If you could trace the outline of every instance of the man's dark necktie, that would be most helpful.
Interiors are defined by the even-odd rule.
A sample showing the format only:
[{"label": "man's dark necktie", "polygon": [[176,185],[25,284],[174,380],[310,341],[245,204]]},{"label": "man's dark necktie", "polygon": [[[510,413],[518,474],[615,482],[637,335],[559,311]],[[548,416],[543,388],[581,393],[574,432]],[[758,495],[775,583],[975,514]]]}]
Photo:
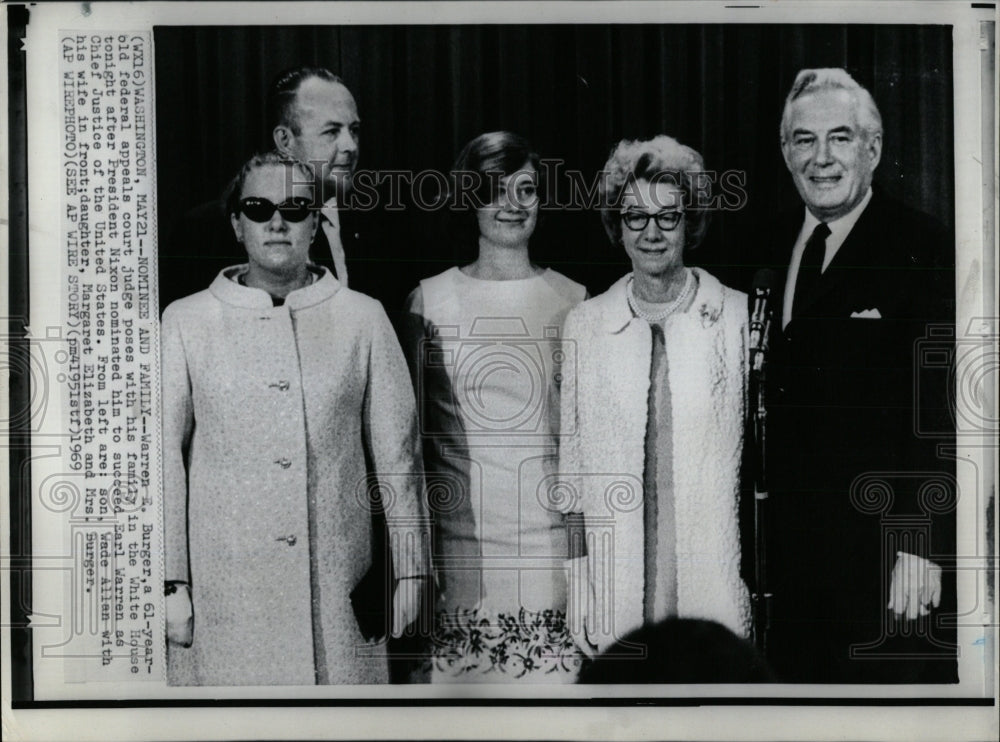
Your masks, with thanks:
[{"label": "man's dark necktie", "polygon": [[831,231],[826,223],[819,222],[807,242],[800,261],[796,282],[792,316],[798,316],[809,297],[813,293],[821,275],[826,249],[826,238],[830,235]]}]

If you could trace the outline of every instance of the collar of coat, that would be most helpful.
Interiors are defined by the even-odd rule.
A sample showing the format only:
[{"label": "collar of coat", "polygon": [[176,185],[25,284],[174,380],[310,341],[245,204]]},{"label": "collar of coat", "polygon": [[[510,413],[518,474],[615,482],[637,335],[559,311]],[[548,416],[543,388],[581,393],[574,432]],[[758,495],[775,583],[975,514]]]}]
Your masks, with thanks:
[{"label": "collar of coat", "polygon": [[[645,322],[634,315],[628,303],[626,286],[633,273],[628,273],[609,288],[606,292],[591,300],[595,308],[603,318],[603,327],[609,334],[616,334],[622,331],[633,321]],[[714,276],[699,268],[690,268],[698,282],[698,286],[693,305],[685,314],[692,317],[699,317],[703,326],[707,327],[715,323],[720,317],[723,304],[723,286]]]},{"label": "collar of coat", "polygon": [[[262,289],[245,286],[238,283],[237,278],[248,270],[248,263],[223,269],[214,280],[209,288],[212,294],[223,303],[247,309],[272,309],[272,297]],[[285,298],[284,306],[292,310],[298,310],[318,304],[334,296],[342,287],[340,283],[326,267],[309,264],[309,269],[321,276],[311,284],[291,292]]]}]

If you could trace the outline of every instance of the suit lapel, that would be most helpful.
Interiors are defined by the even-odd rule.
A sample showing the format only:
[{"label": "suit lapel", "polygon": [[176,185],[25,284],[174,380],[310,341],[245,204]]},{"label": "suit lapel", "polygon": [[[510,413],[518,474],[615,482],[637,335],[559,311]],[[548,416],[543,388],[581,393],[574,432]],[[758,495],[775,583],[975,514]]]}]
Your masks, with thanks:
[{"label": "suit lapel", "polygon": [[[867,269],[872,263],[872,253],[880,241],[876,233],[883,223],[878,214],[880,203],[876,192],[830,263],[820,276],[811,295],[805,298],[799,311],[807,314],[819,307],[828,307],[819,314],[828,316],[850,303],[851,299],[858,294]],[[793,246],[797,235],[791,239]]]}]

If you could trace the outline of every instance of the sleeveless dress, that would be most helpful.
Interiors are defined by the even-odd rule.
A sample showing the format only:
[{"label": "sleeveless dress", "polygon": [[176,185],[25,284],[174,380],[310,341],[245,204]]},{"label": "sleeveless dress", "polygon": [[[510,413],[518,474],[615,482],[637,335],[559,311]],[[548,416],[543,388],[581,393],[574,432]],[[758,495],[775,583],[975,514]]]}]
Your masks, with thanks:
[{"label": "sleeveless dress", "polygon": [[526,279],[499,281],[476,279],[454,268],[422,282],[409,298],[406,307],[419,330],[410,341],[421,420],[429,509],[433,522],[433,560],[438,591],[431,661],[431,682],[573,682],[581,660],[565,625],[567,534],[559,503],[551,501],[557,455],[558,383],[561,373],[574,372],[575,354],[559,340],[566,312],[586,297],[585,288],[550,269]]}]

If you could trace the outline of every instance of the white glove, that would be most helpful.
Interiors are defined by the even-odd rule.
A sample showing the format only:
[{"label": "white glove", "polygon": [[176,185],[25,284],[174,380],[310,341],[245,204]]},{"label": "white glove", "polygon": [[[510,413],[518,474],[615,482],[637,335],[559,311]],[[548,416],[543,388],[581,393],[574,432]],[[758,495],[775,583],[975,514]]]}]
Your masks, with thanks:
[{"label": "white glove", "polygon": [[424,580],[420,577],[399,579],[395,589],[393,599],[392,626],[392,637],[397,638],[401,636],[408,626],[418,619],[419,615],[422,586]]},{"label": "white glove", "polygon": [[166,631],[168,642],[186,647],[190,647],[193,641],[193,605],[190,586],[186,584],[177,584],[175,591],[165,596],[166,625]]},{"label": "white glove", "polygon": [[565,561],[567,573],[567,627],[574,641],[582,652],[589,657],[594,657],[598,646],[591,641],[592,629],[592,614],[596,601],[594,592],[590,583],[588,558],[584,556]]},{"label": "white glove", "polygon": [[888,609],[893,611],[898,617],[905,613],[906,618],[911,620],[921,616],[929,615],[932,607],[936,608],[940,605],[941,593],[941,567],[933,562],[918,556],[903,552],[897,552],[897,559],[892,572]]}]

